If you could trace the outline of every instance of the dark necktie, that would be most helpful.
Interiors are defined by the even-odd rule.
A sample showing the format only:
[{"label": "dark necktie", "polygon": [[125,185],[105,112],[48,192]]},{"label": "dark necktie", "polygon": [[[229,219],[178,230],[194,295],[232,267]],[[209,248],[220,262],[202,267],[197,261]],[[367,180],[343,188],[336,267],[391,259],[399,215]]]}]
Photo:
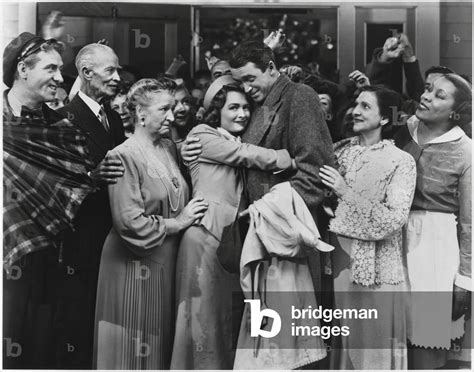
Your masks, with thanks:
[{"label": "dark necktie", "polygon": [[101,108],[98,115],[98,118],[102,124],[107,133],[109,133],[109,126],[106,114],[105,113],[104,107],[105,106],[101,105]]}]

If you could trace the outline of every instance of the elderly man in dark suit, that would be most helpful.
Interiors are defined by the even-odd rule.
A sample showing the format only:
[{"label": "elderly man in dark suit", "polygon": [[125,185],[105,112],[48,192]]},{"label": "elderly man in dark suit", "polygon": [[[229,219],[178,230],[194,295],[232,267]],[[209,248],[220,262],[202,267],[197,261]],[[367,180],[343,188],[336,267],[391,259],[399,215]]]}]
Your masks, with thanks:
[{"label": "elderly man in dark suit", "polygon": [[80,90],[70,103],[58,111],[86,133],[90,156],[96,167],[89,174],[98,187],[97,191],[89,195],[82,204],[74,223],[74,230],[67,233],[64,238],[63,257],[62,288],[58,305],[58,324],[60,339],[59,357],[62,368],[92,369],[92,351],[97,281],[102,247],[112,224],[107,185],[116,182],[116,178],[123,176],[123,168],[119,160],[107,158],[107,152],[125,140],[123,125],[119,115],[110,108],[106,101],[115,95],[120,79],[118,58],[110,47],[100,44],[89,44],[82,48],[76,56],[76,65],[81,83]]}]

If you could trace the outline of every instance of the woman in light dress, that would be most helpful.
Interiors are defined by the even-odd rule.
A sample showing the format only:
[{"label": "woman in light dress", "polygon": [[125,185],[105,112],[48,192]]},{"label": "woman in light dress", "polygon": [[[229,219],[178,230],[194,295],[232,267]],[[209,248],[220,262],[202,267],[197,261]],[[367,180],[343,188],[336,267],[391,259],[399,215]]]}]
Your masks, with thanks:
[{"label": "woman in light dress", "polygon": [[177,154],[173,143],[167,137],[170,124],[174,119],[173,115],[175,83],[168,79],[142,79],[133,85],[128,94],[128,107],[135,123],[135,132],[129,139],[112,151],[111,155],[121,160],[125,169],[123,177],[117,179],[117,183],[109,186],[109,191],[113,221],[113,226],[105,242],[101,260],[97,297],[94,358],[95,366],[99,369],[168,369],[170,365],[175,316],[174,311],[174,300],[175,268],[179,242],[179,233],[204,216],[207,205],[201,198],[194,198],[188,203],[188,187],[181,174],[177,164]]}]

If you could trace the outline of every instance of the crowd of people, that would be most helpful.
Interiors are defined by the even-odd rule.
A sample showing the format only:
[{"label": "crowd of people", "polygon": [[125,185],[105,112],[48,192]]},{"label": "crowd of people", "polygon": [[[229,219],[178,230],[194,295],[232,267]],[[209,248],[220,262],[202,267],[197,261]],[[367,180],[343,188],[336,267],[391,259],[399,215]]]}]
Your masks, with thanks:
[{"label": "crowd of people", "polygon": [[[208,57],[208,69],[196,72],[191,83],[178,77],[185,62],[178,56],[167,71],[143,78],[134,66],[123,68],[114,50],[103,41],[86,45],[74,56],[78,76],[71,89],[63,88],[61,42],[24,32],[6,46],[3,63],[4,99],[4,249],[3,310],[4,368],[85,369],[430,369],[446,367],[456,360],[469,361],[471,282],[471,132],[472,88],[469,79],[442,65],[429,68],[423,76],[409,39],[403,34],[390,38],[376,51],[365,71],[353,71],[345,83],[336,83],[302,65],[276,66],[273,51],[285,42],[281,31],[274,31],[264,40],[240,41],[226,60]],[[283,301],[277,293],[284,293],[293,305],[343,309],[380,307],[384,320],[365,327],[355,319],[340,319],[340,325],[352,328],[350,335],[324,339],[319,336],[301,335],[289,340],[281,333],[272,339],[273,345],[282,345],[277,352],[252,335],[250,305],[243,300],[260,300],[263,308],[278,309]],[[393,76],[392,62],[402,63],[407,83],[406,90]],[[269,331],[274,325],[264,321],[260,329]]]}]

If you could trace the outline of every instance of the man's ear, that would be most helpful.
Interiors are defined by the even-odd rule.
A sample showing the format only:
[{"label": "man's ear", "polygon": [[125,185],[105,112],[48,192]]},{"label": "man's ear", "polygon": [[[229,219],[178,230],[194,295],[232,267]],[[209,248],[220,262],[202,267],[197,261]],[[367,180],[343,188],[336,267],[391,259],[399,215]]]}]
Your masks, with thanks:
[{"label": "man's ear", "polygon": [[17,65],[17,71],[18,73],[20,78],[26,80],[28,74],[27,71],[27,67],[24,61],[20,61]]},{"label": "man's ear", "polygon": [[86,67],[82,67],[81,72],[82,72],[82,76],[87,80],[91,80],[93,76],[93,70]]},{"label": "man's ear", "polygon": [[275,63],[272,61],[271,60],[268,64],[268,69],[269,71],[271,76],[273,76],[277,71],[277,69]]}]

